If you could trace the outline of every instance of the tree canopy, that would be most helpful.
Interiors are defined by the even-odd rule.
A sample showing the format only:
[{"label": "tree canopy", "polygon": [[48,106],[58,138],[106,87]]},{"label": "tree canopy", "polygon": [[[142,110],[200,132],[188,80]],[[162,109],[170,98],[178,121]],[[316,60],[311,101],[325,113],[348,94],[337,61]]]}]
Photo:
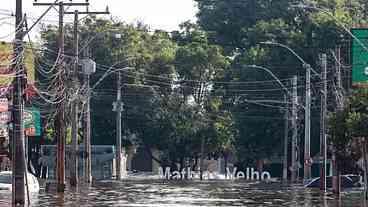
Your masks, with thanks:
[{"label": "tree canopy", "polygon": [[[284,89],[265,71],[250,67],[250,65],[258,65],[267,68],[278,77],[287,90],[291,91],[291,77],[298,75],[298,93],[301,97],[298,118],[300,141],[303,136],[303,112],[305,72],[301,62],[294,55],[284,48],[261,44],[266,41],[278,42],[289,46],[318,72],[320,71],[320,53],[328,53],[338,45],[343,45],[351,38],[344,29],[366,24],[368,3],[361,0],[273,0],[269,1],[259,0],[196,0],[199,9],[197,22],[183,22],[178,31],[169,32],[161,31],[150,31],[148,26],[140,23],[134,25],[112,20],[89,17],[82,21],[79,28],[81,55],[85,49],[89,51],[89,55],[97,64],[97,72],[92,75],[91,86],[95,86],[92,92],[92,144],[114,144],[116,131],[115,122],[115,114],[112,110],[112,103],[116,100],[117,86],[117,74],[119,70],[123,77],[122,91],[124,106],[123,116],[125,144],[139,144],[147,149],[154,148],[160,149],[168,163],[181,162],[186,158],[197,158],[200,154],[200,141],[204,139],[206,143],[205,155],[215,156],[238,152],[239,164],[244,166],[257,160],[270,158],[281,154],[282,142],[284,135],[284,112],[290,108],[290,101],[283,101]],[[366,134],[356,134],[358,128],[365,127],[366,114],[358,110],[345,109],[343,112],[332,115],[330,121],[330,129],[332,141],[341,153],[351,153],[338,146],[353,145],[350,136],[358,137]],[[39,67],[51,68],[53,61],[57,59],[57,29],[52,26],[45,26],[42,31],[42,38]],[[312,98],[312,146],[316,146],[319,141],[319,98]],[[66,52],[63,58],[71,64],[72,38],[72,25],[66,25]],[[39,87],[45,90],[49,88],[53,77],[57,72],[53,71],[50,76],[43,74],[39,75]],[[312,97],[319,97],[321,81],[317,75],[312,75]],[[342,63],[349,63],[349,54],[347,50],[342,51]],[[359,102],[352,98],[349,106],[358,109]],[[312,147],[312,155],[318,153],[319,147]],[[302,4],[321,9],[302,8]],[[333,82],[335,77],[329,76],[329,81]],[[46,110],[45,115],[54,112]]]}]

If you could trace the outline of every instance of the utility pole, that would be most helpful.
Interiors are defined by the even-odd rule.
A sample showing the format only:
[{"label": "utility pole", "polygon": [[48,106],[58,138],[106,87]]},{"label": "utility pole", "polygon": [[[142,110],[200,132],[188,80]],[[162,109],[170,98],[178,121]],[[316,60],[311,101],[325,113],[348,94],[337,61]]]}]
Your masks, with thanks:
[{"label": "utility pole", "polygon": [[122,129],[122,123],[121,116],[123,108],[121,97],[121,89],[122,81],[121,72],[118,72],[117,91],[116,109],[117,113],[116,122],[117,127],[116,136],[116,178],[117,180],[121,180],[121,174],[122,176],[121,169],[121,149],[122,145],[121,142],[122,136],[122,132],[121,127]]},{"label": "utility pole", "polygon": [[326,192],[326,170],[327,150],[327,146],[326,127],[327,105],[327,58],[326,54],[322,54],[322,69],[323,67],[322,77],[323,87],[321,95],[321,117],[320,138],[320,190]]},{"label": "utility pole", "polygon": [[91,132],[90,109],[90,99],[91,95],[90,84],[90,75],[95,72],[96,68],[96,63],[92,60],[90,58],[88,52],[89,54],[89,48],[87,45],[86,47],[83,53],[84,53],[84,58],[80,61],[82,61],[83,79],[83,81],[86,86],[86,90],[84,95],[85,99],[83,111],[83,130],[84,146],[85,152],[83,158],[84,156],[84,180],[87,184],[92,182],[91,167]]},{"label": "utility pole", "polygon": [[[75,97],[71,104],[72,110],[71,108],[72,116],[72,136],[71,153],[70,176],[70,185],[74,187],[77,186],[78,182],[78,127],[78,112],[79,98]],[[73,35],[74,41],[73,39],[74,51],[74,66],[73,71],[72,84],[76,93],[78,90],[79,84],[78,77],[78,73],[79,58],[78,56],[79,50],[78,31],[78,10],[74,10],[74,28]],[[77,97],[80,94],[76,94]]]},{"label": "utility pole", "polygon": [[200,180],[203,180],[204,164],[205,155],[204,153],[205,141],[203,137],[201,139],[201,148],[200,163]]},{"label": "utility pole", "polygon": [[[57,107],[57,112],[54,124],[56,137],[57,141],[57,163],[56,167],[57,191],[60,192],[64,192],[65,188],[65,151],[66,131],[65,127],[66,123],[65,116],[65,101],[60,102]],[[59,2],[55,1],[54,3],[40,3],[36,2],[32,4],[35,6],[54,6],[59,5],[59,32],[58,45],[61,56],[58,65],[59,71],[63,71],[65,69],[63,60],[64,52],[64,21],[63,19],[65,14],[68,14],[64,10],[64,6],[87,6],[90,4],[87,2],[83,3],[79,3],[67,2],[65,3],[61,1]],[[60,84],[64,84],[66,79],[65,72],[61,72],[59,78]],[[58,93],[63,93],[62,88]]]},{"label": "utility pole", "polygon": [[[71,162],[72,162],[70,170],[71,174],[70,178],[70,182],[71,186],[77,186],[78,182],[78,151],[79,147],[78,142],[78,128],[79,130],[78,121],[78,106],[80,101],[78,92],[76,99],[72,102],[72,143]],[[85,145],[85,179],[87,183],[91,183],[91,159],[90,124],[90,118],[89,89],[89,75],[93,72],[91,71],[85,71],[84,76],[86,81],[88,79],[88,94],[87,100],[88,104],[86,121],[85,126],[84,133],[86,140],[84,141]],[[88,12],[88,5],[87,3],[87,12],[79,12],[77,9],[73,12],[65,12],[65,14],[74,14],[74,48],[75,61],[74,64],[73,86],[75,87],[75,91],[77,91],[80,84],[78,78],[79,55],[78,27],[79,17],[78,19],[79,14],[85,14],[89,15],[94,14],[109,14],[109,11],[107,10],[103,12]],[[91,67],[90,63],[88,66]],[[94,69],[88,68],[92,70]]]},{"label": "utility pole", "polygon": [[310,179],[311,175],[311,170],[310,143],[310,118],[311,98],[311,87],[310,89],[311,83],[310,84],[311,78],[311,69],[310,65],[306,65],[305,67],[306,71],[306,89],[305,94],[306,92],[305,107],[305,132],[304,153],[304,179]]},{"label": "utility pole", "polygon": [[344,104],[343,99],[343,87],[341,75],[341,49],[339,45],[336,50],[337,56],[336,70],[337,78],[337,82],[338,90],[340,94],[339,95],[341,99],[340,101],[338,100],[337,99],[337,103],[339,103],[338,107],[343,107]]},{"label": "utility pole", "polygon": [[[90,183],[92,182],[91,169],[91,130],[90,109],[90,98],[91,94],[90,89],[90,74],[86,72],[84,72],[83,76],[84,82],[86,85],[86,99],[84,115],[84,125],[83,129],[84,143],[85,152],[84,161],[84,173],[85,181],[86,183]],[[85,54],[87,54],[89,47],[87,47]],[[85,58],[89,58],[89,55],[85,55]]]},{"label": "utility pole", "polygon": [[[344,109],[344,102],[345,102],[344,98],[344,94],[341,76],[341,51],[339,46],[336,50],[337,50],[337,62],[336,66],[337,82],[337,88],[338,90],[336,95],[337,107],[337,112],[342,112]],[[340,195],[340,190],[341,192],[340,185],[340,174],[337,163],[336,157],[336,153],[334,148],[332,148],[332,168],[333,178],[332,182],[333,192],[338,195]]]},{"label": "utility pole", "polygon": [[[57,192],[64,192],[65,188],[65,144],[66,140],[65,119],[65,111],[64,100],[57,106],[58,110],[55,121],[55,125],[57,144],[57,167],[56,171],[57,183]],[[63,20],[64,14],[64,6],[61,1],[59,4],[59,50],[62,57],[64,57],[64,24]],[[58,62],[59,71],[63,71],[65,69],[63,63],[63,58],[61,58],[59,64]],[[60,79],[65,80],[64,73],[63,72]]]},{"label": "utility pole", "polygon": [[298,169],[299,168],[297,162],[297,138],[298,134],[297,123],[297,107],[298,103],[297,88],[297,76],[294,76],[292,80],[293,81],[292,84],[293,89],[292,96],[292,118],[291,122],[292,128],[292,139],[291,158],[292,162],[291,169],[291,181],[292,183],[296,182]]},{"label": "utility pole", "polygon": [[[39,6],[50,6],[59,5],[59,50],[61,54],[61,57],[63,57],[64,53],[64,24],[63,19],[65,14],[74,14],[74,47],[75,59],[73,75],[73,79],[76,90],[78,81],[77,77],[78,73],[78,55],[79,51],[78,44],[78,14],[109,14],[108,8],[103,12],[89,12],[87,7],[87,12],[78,12],[80,11],[68,12],[64,11],[64,6],[89,6],[89,2],[81,3],[67,2],[65,3],[61,1],[59,2],[55,1],[54,3],[38,3],[36,2],[32,5]],[[58,111],[56,116],[55,125],[57,141],[57,192],[63,192],[65,188],[65,140],[66,136],[65,123],[65,104],[63,100],[58,106]],[[78,148],[78,107],[79,99],[77,96],[76,100],[73,100],[72,107],[72,151],[71,156],[72,160],[71,167],[71,178],[70,182],[72,186],[76,186],[78,182],[78,158],[77,154]],[[61,58],[60,57],[59,68],[60,71],[64,70],[63,62],[63,58]],[[61,84],[66,80],[65,73],[61,73],[60,82]]]},{"label": "utility pole", "polygon": [[[284,151],[283,168],[283,181],[287,181],[288,169],[288,141],[289,123],[289,109],[286,107],[285,111],[285,115],[284,136]],[[287,102],[288,98],[286,93],[284,96],[284,101],[286,104],[287,107],[288,106]]]},{"label": "utility pole", "polygon": [[22,56],[24,48],[23,47],[23,39],[24,35],[23,30],[23,21],[22,0],[16,0],[16,22],[15,26],[16,30],[15,36],[14,51],[14,56],[16,57],[16,61],[13,65],[13,71],[20,75],[18,75],[15,78],[14,84],[13,103],[13,133],[13,137],[12,154],[13,152],[12,161],[12,206],[22,205],[22,207],[25,203],[25,176],[27,172],[25,159],[24,142],[23,112],[24,108],[23,96],[25,80],[24,78],[23,63]]}]

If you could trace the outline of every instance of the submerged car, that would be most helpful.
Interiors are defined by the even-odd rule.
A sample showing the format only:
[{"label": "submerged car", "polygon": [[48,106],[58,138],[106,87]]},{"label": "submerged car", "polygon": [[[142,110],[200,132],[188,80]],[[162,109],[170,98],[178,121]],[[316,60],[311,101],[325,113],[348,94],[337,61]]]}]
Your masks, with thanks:
[{"label": "submerged car", "polygon": [[[362,185],[362,177],[358,175],[354,175],[351,174],[347,175],[342,175],[340,176],[341,182],[341,186],[342,188],[346,188],[361,187]],[[313,188],[319,188],[320,186],[320,177],[318,177],[307,181],[304,186],[304,187]],[[327,176],[326,179],[326,187],[328,188],[332,188],[332,176]]]},{"label": "submerged car", "polygon": [[[10,171],[4,171],[0,172],[0,190],[12,191],[12,172]],[[28,188],[30,193],[38,192],[39,190],[39,183],[36,177],[30,173],[27,173],[27,178]]]}]

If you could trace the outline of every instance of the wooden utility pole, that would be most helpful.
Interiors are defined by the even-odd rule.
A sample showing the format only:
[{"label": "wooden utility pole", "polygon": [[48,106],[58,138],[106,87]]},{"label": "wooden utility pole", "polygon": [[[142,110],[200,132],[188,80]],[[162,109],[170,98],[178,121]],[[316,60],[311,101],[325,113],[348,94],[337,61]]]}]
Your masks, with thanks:
[{"label": "wooden utility pole", "polygon": [[[288,169],[288,147],[289,141],[288,137],[289,133],[289,110],[287,107],[285,110],[285,114],[284,119],[285,117],[284,134],[284,150],[283,167],[283,181],[287,181]],[[288,99],[286,93],[284,96],[284,101],[288,107],[287,101]]]},{"label": "wooden utility pole", "polygon": [[322,66],[323,70],[322,75],[323,88],[321,94],[321,109],[320,138],[320,190],[326,192],[326,171],[327,165],[326,167],[327,161],[327,144],[326,129],[327,107],[327,58],[326,54],[322,54]]},{"label": "wooden utility pole", "polygon": [[[84,117],[83,118],[84,127],[83,125],[84,148],[85,148],[84,165],[84,178],[86,183],[90,183],[92,182],[91,169],[91,130],[90,109],[90,98],[91,94],[90,89],[90,74],[85,72],[84,72],[83,76],[84,82],[86,85],[86,98],[85,109],[83,113]],[[85,54],[87,54],[88,52],[88,48],[90,47],[87,47]],[[89,55],[85,55],[85,58],[89,57],[87,56]]]},{"label": "wooden utility pole", "polygon": [[[65,101],[63,101],[58,104],[57,108],[57,112],[54,124],[56,137],[57,141],[57,161],[56,168],[57,190],[59,192],[64,192],[65,188],[65,148],[66,134],[65,105]],[[88,2],[84,3],[77,3],[69,2],[65,3],[61,1],[57,3],[39,3],[37,2],[32,5],[37,6],[48,6],[59,5],[59,32],[58,43],[59,51],[61,55],[59,60],[58,67],[59,71],[64,71],[60,73],[59,79],[59,83],[63,85],[66,80],[64,62],[63,63],[64,50],[64,23],[63,18],[66,13],[64,10],[64,6],[88,6],[89,4]],[[64,93],[61,89],[58,93]]]},{"label": "wooden utility pole", "polygon": [[[72,136],[71,153],[70,176],[70,185],[74,187],[77,186],[78,180],[78,128],[79,130],[78,123],[78,113],[79,97],[76,97],[75,98],[72,102],[71,108],[72,116]],[[74,24],[73,35],[74,41],[73,39],[74,51],[74,66],[73,71],[72,84],[76,93],[78,90],[79,84],[78,77],[78,73],[79,58],[78,56],[79,50],[78,31],[78,12],[79,11],[75,10],[74,15]],[[79,96],[79,93],[75,95]]]},{"label": "wooden utility pole", "polygon": [[[78,106],[80,101],[78,92],[76,99],[72,101],[72,138],[71,155],[70,182],[71,186],[77,186],[78,182],[78,148],[79,150],[78,143],[78,131],[79,127],[78,122]],[[97,14],[109,14],[109,11],[99,12],[88,12],[88,3],[82,4],[87,6],[87,11],[83,12],[76,10],[73,12],[64,12],[64,14],[74,14],[74,29],[73,33],[74,39],[74,55],[75,57],[73,75],[72,79],[75,90],[77,92],[80,85],[78,78],[79,70],[78,72],[79,61],[79,57],[78,25],[79,20],[78,18],[79,14],[84,14],[88,15]],[[88,140],[84,142],[88,144],[85,149],[87,158],[85,164],[86,180],[87,184],[91,182],[91,163],[90,158],[91,160],[90,129],[89,120],[88,126],[89,128],[84,132]],[[88,108],[89,106],[89,96],[88,98]]]},{"label": "wooden utility pole", "polygon": [[[65,104],[63,100],[58,106],[58,111],[56,117],[54,126],[55,126],[56,135],[57,143],[57,167],[56,171],[57,185],[57,192],[64,192],[65,188],[65,143],[66,139],[65,128]],[[64,51],[64,24],[63,20],[64,14],[64,6],[61,1],[59,4],[59,38],[58,42],[59,46],[59,50],[61,57],[58,64],[59,68],[59,72],[65,70],[63,63]],[[63,83],[65,79],[64,74],[66,73],[61,73],[61,83]]]},{"label": "wooden utility pole", "polygon": [[297,175],[299,168],[297,161],[297,153],[298,155],[297,146],[297,138],[298,134],[297,121],[297,107],[298,103],[297,88],[297,78],[298,77],[294,76],[292,81],[293,81],[292,85],[293,89],[292,96],[292,118],[291,122],[292,130],[292,138],[291,157],[292,163],[290,171],[291,171],[291,182],[296,182],[297,176]]},{"label": "wooden utility pole", "polygon": [[24,103],[23,96],[25,80],[24,77],[25,74],[23,68],[23,39],[24,35],[23,30],[23,22],[22,0],[16,0],[16,16],[14,50],[14,55],[16,59],[15,63],[13,65],[13,70],[17,75],[13,83],[14,87],[13,98],[13,108],[12,112],[13,118],[13,141],[12,150],[13,154],[12,159],[12,204],[13,206],[25,204],[25,176],[27,172],[25,159],[24,142],[23,112],[24,108]]},{"label": "wooden utility pole", "polygon": [[[78,32],[77,28],[78,24],[78,14],[109,14],[109,11],[101,12],[88,12],[90,11],[82,12],[75,11],[73,12],[68,12],[64,11],[64,6],[89,6],[88,0],[84,3],[64,2],[60,1],[60,2],[55,1],[54,3],[35,3],[32,5],[39,6],[50,6],[59,5],[59,38],[58,43],[61,56],[59,64],[59,71],[66,70],[63,64],[64,46],[64,24],[63,19],[65,14],[75,14],[74,29],[74,48],[75,58],[74,69],[73,74],[74,86],[76,86],[78,82],[77,78],[78,72]],[[66,132],[65,125],[66,127],[65,118],[65,102],[63,101],[57,106],[57,113],[55,122],[55,126],[57,143],[57,192],[63,192],[65,188],[65,146]],[[77,185],[78,181],[77,176],[78,178],[78,145],[77,141],[78,127],[78,104],[79,99],[77,97],[72,104],[72,115],[73,113],[72,122],[72,143],[73,141],[72,147],[71,178],[70,182],[72,186]],[[59,79],[61,85],[66,81],[65,72],[62,72]]]}]

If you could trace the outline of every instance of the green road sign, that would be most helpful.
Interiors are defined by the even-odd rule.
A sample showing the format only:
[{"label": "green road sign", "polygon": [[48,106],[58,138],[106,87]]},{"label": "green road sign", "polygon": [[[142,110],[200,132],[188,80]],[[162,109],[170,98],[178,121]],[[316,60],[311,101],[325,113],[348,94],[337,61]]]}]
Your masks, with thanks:
[{"label": "green road sign", "polygon": [[[360,87],[368,87],[368,51],[365,50],[357,40],[353,39],[352,46],[351,45],[352,65],[352,82],[353,86]],[[352,29],[351,31],[353,35],[359,39],[361,43],[363,43],[367,48],[368,46],[368,29],[358,28],[360,29]]]},{"label": "green road sign", "polygon": [[33,107],[31,108],[26,108],[24,111],[24,126],[26,135],[31,137],[32,136],[40,136],[41,134],[41,123],[40,112],[37,108],[33,108]]}]

